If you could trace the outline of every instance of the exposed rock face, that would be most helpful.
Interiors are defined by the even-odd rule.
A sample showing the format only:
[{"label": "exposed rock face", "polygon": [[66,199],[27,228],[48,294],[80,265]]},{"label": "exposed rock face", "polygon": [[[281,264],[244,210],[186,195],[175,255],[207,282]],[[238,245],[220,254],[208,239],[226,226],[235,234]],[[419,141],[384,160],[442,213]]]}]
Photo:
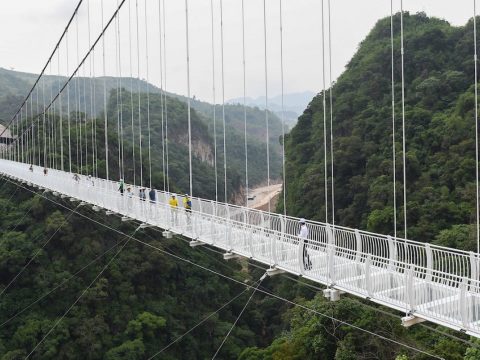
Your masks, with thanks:
[{"label": "exposed rock face", "polygon": [[210,144],[207,143],[200,140],[194,140],[193,139],[192,144],[193,155],[202,161],[207,163],[211,166],[213,167],[214,165],[214,151]]},{"label": "exposed rock face", "polygon": [[[203,162],[205,162],[209,165],[213,167],[214,165],[214,150],[212,145],[207,141],[197,137],[198,138],[192,138],[192,155],[196,158]],[[188,148],[189,146],[188,134],[178,136],[176,141],[180,144]]]}]

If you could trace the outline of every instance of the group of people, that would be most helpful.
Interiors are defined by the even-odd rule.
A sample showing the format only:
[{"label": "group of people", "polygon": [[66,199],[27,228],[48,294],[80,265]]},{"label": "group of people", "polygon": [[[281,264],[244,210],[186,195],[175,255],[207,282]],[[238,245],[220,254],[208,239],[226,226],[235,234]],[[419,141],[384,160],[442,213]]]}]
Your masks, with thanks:
[{"label": "group of people", "polygon": [[[94,187],[95,185],[94,179],[93,179],[91,175],[88,175],[86,179],[87,181],[87,185],[90,186]],[[79,174],[74,172],[73,179],[78,185],[80,182],[81,178]]]},{"label": "group of people", "polygon": [[[309,230],[303,217],[300,221],[300,231],[298,235],[301,241],[301,245],[303,249],[303,266],[305,270],[312,270],[312,263],[307,249],[308,245]],[[175,194],[171,194],[169,201],[169,205],[171,210],[171,216],[172,222],[178,222],[178,217],[179,203]],[[190,224],[192,209],[192,202],[188,194],[185,194],[183,198],[183,207],[187,215],[187,220]],[[120,179],[118,190],[122,196],[126,193],[128,198],[133,198],[133,193],[130,186],[126,186],[124,180]],[[152,204],[156,203],[156,192],[153,188],[148,191],[149,202]],[[138,198],[142,201],[146,201],[147,197],[147,189],[142,187],[139,190]],[[88,185],[95,186],[94,181],[91,175],[88,175],[87,180]],[[78,183],[80,182],[80,177],[76,172],[72,178]],[[44,176],[48,175],[48,169],[44,167]],[[29,171],[33,173],[33,165],[30,165]]]},{"label": "group of people", "polygon": [[[44,176],[47,176],[48,174],[48,168],[46,167],[44,167],[43,172]],[[32,163],[29,168],[29,171],[32,172],[34,171],[34,168]]]},{"label": "group of people", "polygon": [[[172,222],[178,222],[178,217],[179,203],[177,198],[175,194],[171,194],[169,201],[169,204],[171,212],[171,218]],[[187,215],[187,220],[190,224],[192,208],[192,203],[191,199],[188,194],[185,194],[183,198],[183,207]],[[128,198],[133,198],[133,193],[131,187],[126,185],[123,179],[120,179],[119,184],[118,190],[123,197],[125,193]],[[147,189],[142,187],[138,189],[138,198],[142,201],[147,201]],[[156,203],[156,192],[153,188],[148,191],[148,195],[149,201],[152,204]]]},{"label": "group of people", "polygon": [[[312,270],[312,262],[308,250],[308,244],[309,230],[306,224],[306,221],[303,217],[300,221],[300,231],[298,234],[299,239],[300,239],[303,252],[303,266],[305,270]],[[179,203],[176,194],[170,194],[169,204],[171,211],[171,219],[172,223],[178,222],[178,217]],[[190,220],[192,209],[192,202],[188,194],[185,194],[183,198],[183,207],[187,215],[187,221],[190,222]],[[146,188],[139,188],[139,199],[146,202]],[[154,189],[150,189],[149,193],[150,203],[156,203],[156,194]],[[119,183],[119,191],[123,197],[125,190],[125,184],[122,178]],[[132,197],[133,194],[129,185],[126,190],[128,197]]]},{"label": "group of people", "polygon": [[[125,191],[128,198],[133,198],[134,193],[133,195],[132,189],[130,186],[126,186],[124,180],[120,179],[119,183],[119,187],[118,190],[123,197]],[[138,196],[141,201],[146,201],[147,197],[147,189],[142,187],[139,190]],[[156,192],[153,188],[148,191],[148,195],[150,203],[156,203]]]}]

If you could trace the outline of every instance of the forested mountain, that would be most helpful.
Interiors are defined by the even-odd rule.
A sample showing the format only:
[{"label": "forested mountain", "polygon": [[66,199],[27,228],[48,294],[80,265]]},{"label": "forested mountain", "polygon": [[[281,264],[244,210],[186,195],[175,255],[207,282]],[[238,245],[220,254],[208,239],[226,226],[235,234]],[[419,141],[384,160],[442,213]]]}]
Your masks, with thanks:
[{"label": "forested mountain", "polygon": [[[67,97],[67,89],[62,95],[62,106],[65,113],[69,102],[71,111],[80,111],[85,112],[90,116],[94,113],[98,116],[104,109],[104,88],[108,95],[112,90],[120,87],[136,93],[149,91],[154,92],[159,92],[158,88],[141,80],[133,78],[97,77],[93,78],[85,77],[75,77],[69,84]],[[34,74],[15,71],[0,68],[0,119],[9,120],[13,114],[18,108],[37,79],[38,75]],[[58,93],[59,89],[63,87],[67,79],[65,76],[44,75],[40,81],[39,93],[35,90],[33,94],[33,105],[35,109],[41,110],[43,106],[43,89],[45,89],[45,101],[47,102]],[[7,99],[10,99],[6,107]]]},{"label": "forested mountain", "polygon": [[[439,238],[441,231],[455,231],[454,225],[474,223],[475,214],[475,149],[473,28],[472,21],[463,27],[452,27],[448,22],[421,14],[405,16],[405,63],[406,99],[405,103],[408,238],[429,242]],[[335,217],[339,224],[389,234],[393,233],[393,198],[390,33],[390,19],[380,21],[363,42],[334,86],[334,115]],[[286,187],[290,213],[324,221],[323,121],[322,94],[312,101],[287,139],[286,146],[288,151],[287,176],[290,180]],[[401,96],[400,17],[396,15],[394,24],[396,31],[395,41],[396,115],[396,166],[398,218],[403,219]],[[461,244],[449,244],[468,249],[473,245],[466,242]],[[401,221],[397,230],[402,232]]]},{"label": "forested mountain", "polygon": [[[475,151],[473,21],[462,27],[454,27],[445,21],[420,14],[412,15],[405,13],[405,35],[407,213],[409,238],[474,251],[475,195]],[[334,121],[335,197],[336,223],[388,234],[393,234],[392,127],[391,104],[390,17],[379,21],[361,45],[334,86]],[[287,315],[291,328],[267,347],[247,349],[239,358],[243,360],[303,359],[332,359],[339,360],[374,359],[427,359],[431,357],[382,340],[332,320],[330,316],[447,359],[480,359],[480,351],[436,333],[438,327],[418,325],[406,330],[400,326],[398,316],[350,298],[331,304],[319,296],[304,305],[316,310],[318,314],[296,308]],[[287,165],[287,209],[290,214],[325,221],[324,195],[323,110],[321,93],[312,101],[286,139]],[[398,13],[394,19],[395,32],[396,124],[396,164],[399,234],[402,235],[402,172],[400,18]],[[461,337],[459,333],[446,332]]]},{"label": "forested mountain", "polygon": [[[117,131],[115,127],[118,113],[126,119],[132,116],[129,108],[134,108],[134,123],[138,124],[138,93],[142,94],[140,99],[141,117],[147,118],[147,89],[150,94],[151,104],[152,128],[155,132],[152,136],[153,144],[157,151],[155,155],[156,165],[160,163],[161,153],[161,112],[163,105],[160,99],[160,89],[142,80],[128,78],[98,77],[93,79],[80,77],[73,79],[68,88],[62,93],[61,102],[64,115],[71,111],[72,119],[76,119],[75,114],[82,114],[79,118],[82,122],[95,116],[101,119],[105,107],[104,88],[107,92],[107,107],[112,125],[112,131]],[[225,123],[227,155],[227,181],[231,181],[234,193],[242,189],[245,183],[244,106],[225,104]],[[247,139],[249,158],[249,185],[254,186],[266,181],[267,177],[266,165],[267,161],[265,111],[257,108],[246,107],[247,123]],[[0,119],[7,121],[17,109],[38,75],[13,71],[0,68]],[[172,128],[169,134],[172,140],[184,139],[180,134],[186,134],[187,126],[186,97],[167,92],[167,106]],[[273,112],[268,112],[271,179],[275,180],[281,178],[281,151],[280,139],[282,135],[282,125],[280,120]],[[198,134],[208,138],[211,164],[214,159],[213,132],[213,105],[192,98],[191,104],[194,111],[194,121],[198,121],[207,126],[208,134]],[[217,142],[217,155],[219,173],[220,189],[223,188],[223,109],[221,105],[215,107]],[[40,84],[45,90],[47,104],[51,96],[55,96],[66,80],[63,76],[43,76]],[[174,181],[180,182],[179,187],[184,188],[185,168],[181,165],[173,168]],[[36,102],[37,96],[36,90],[33,95],[33,104],[34,112],[43,108],[43,97],[42,90],[38,95],[39,103]],[[185,163],[185,149],[178,154],[179,158],[173,157],[173,165]],[[199,195],[211,194],[212,180],[207,183],[201,183],[210,189],[200,191]],[[176,143],[172,141],[174,156],[179,150]],[[117,98],[117,89],[122,89],[119,94],[123,92],[122,99]],[[193,130],[199,130],[204,129],[203,124]],[[60,102],[56,102],[56,115]],[[143,121],[145,134],[147,121]],[[202,177],[204,168],[198,175]],[[130,128],[125,125],[127,133]]]}]

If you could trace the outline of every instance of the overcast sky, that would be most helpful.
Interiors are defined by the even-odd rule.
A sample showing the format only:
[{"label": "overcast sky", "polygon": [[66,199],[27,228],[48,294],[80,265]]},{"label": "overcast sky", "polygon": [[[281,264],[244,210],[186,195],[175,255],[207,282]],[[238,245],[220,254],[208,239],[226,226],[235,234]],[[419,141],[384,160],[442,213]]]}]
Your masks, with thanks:
[{"label": "overcast sky", "polygon": [[[75,7],[78,0],[2,0],[0,4],[0,67],[28,72],[38,73],[45,63]],[[114,26],[106,36],[106,75],[120,75],[147,78],[156,85],[161,83],[158,14],[160,0],[127,0],[120,13],[120,46],[116,50]],[[320,0],[283,0],[285,92],[318,91],[322,88],[322,29]],[[379,19],[390,15],[390,0],[332,0],[332,66],[334,79],[340,74],[360,43]],[[212,101],[212,40],[210,0],[189,0],[191,67],[191,94],[207,101]],[[167,17],[166,28],[167,90],[183,94],[187,93],[185,18],[185,2],[177,0],[165,0]],[[224,0],[224,49],[225,99],[243,96],[241,0]],[[247,96],[256,97],[265,94],[263,19],[263,0],[245,0],[246,40]],[[473,0],[404,0],[404,9],[412,12],[425,11],[428,15],[443,18],[455,25],[464,25],[473,14]],[[267,0],[267,24],[268,90],[270,96],[281,92],[280,60],[279,0]],[[83,57],[89,45],[88,19],[90,14],[90,42],[98,36],[101,26],[101,0],[84,0],[78,22],[79,58]],[[220,0],[214,0],[214,14],[216,100],[221,102]],[[51,73],[67,75],[67,45],[63,43],[51,66]],[[100,43],[93,62],[88,61],[81,74],[103,75],[102,48]],[[77,65],[76,38],[76,21],[69,34],[68,61],[68,73]],[[112,14],[119,0],[104,0],[104,23]],[[140,73],[138,73],[136,33],[136,1],[138,1]],[[395,9],[400,10],[400,0],[394,0]],[[121,53],[119,66],[116,61],[117,50]],[[133,55],[130,64],[130,47]],[[325,80],[329,82],[327,62],[327,76]],[[146,56],[148,52],[148,75]]]}]

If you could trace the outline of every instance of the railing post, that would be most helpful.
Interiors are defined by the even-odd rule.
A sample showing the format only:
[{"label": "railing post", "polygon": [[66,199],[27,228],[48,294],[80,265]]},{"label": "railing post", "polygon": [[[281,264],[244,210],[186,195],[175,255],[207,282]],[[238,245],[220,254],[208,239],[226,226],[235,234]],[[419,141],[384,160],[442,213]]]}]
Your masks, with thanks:
[{"label": "railing post", "polygon": [[365,261],[365,283],[367,295],[371,298],[373,293],[372,288],[373,287],[371,275],[371,254],[368,254],[368,255]]},{"label": "railing post", "polygon": [[225,204],[226,212],[225,231],[225,235],[226,245],[228,245],[229,250],[232,250],[233,248],[231,232],[231,224],[230,213],[230,209],[228,204]]},{"label": "railing post", "polygon": [[305,274],[304,264],[302,263],[304,262],[303,255],[303,249],[305,245],[305,239],[298,237],[298,245],[299,243],[298,250],[297,259],[299,266],[301,276]]},{"label": "railing post", "polygon": [[260,212],[261,219],[260,232],[260,237],[262,240],[262,247],[261,249],[262,255],[266,252],[265,245],[265,241],[263,241],[267,238],[266,235],[266,224],[264,212]]},{"label": "railing post", "polygon": [[199,238],[201,234],[201,229],[199,229],[199,217],[202,217],[203,213],[202,201],[199,198],[197,202],[198,204],[198,212],[192,214],[193,218],[194,222],[193,220],[194,231],[196,238]]},{"label": "railing post", "polygon": [[253,259],[254,257],[254,253],[253,240],[254,232],[253,234],[253,229],[250,229],[248,232],[248,243],[250,251],[250,254]]},{"label": "railing post", "polygon": [[[275,266],[277,263],[277,256],[276,251],[277,239],[278,235],[272,230],[274,229],[270,229],[270,233],[271,249],[271,257],[272,261],[271,262],[271,266]],[[271,214],[268,216],[273,217],[271,216],[276,216],[279,218],[282,216],[278,215],[273,215]]]},{"label": "railing post", "polygon": [[468,281],[466,277],[464,277],[460,285],[459,302],[460,310],[460,314],[463,328],[466,329],[468,328],[469,319],[468,312],[467,289],[468,285]]},{"label": "railing post", "polygon": [[211,236],[212,240],[211,243],[214,244],[215,244],[216,240],[216,225],[215,225],[217,221],[217,204],[216,202],[212,200],[211,202],[212,206],[212,217],[210,218],[211,232]]},{"label": "railing post", "polygon": [[326,225],[327,245],[328,249],[327,253],[328,259],[328,273],[329,279],[332,285],[335,281],[334,265],[335,253],[335,242],[334,237],[331,226],[328,224]]},{"label": "railing post", "polygon": [[[281,215],[279,215],[280,223],[280,235],[279,235],[277,240],[279,240],[281,249],[281,260],[284,260],[283,253],[284,255],[284,246],[286,229],[285,218],[285,216]],[[278,263],[278,251],[277,253],[278,245],[278,241],[275,247],[275,262]]]},{"label": "railing post", "polygon": [[415,310],[416,305],[414,287],[414,276],[415,266],[413,263],[409,268],[409,269],[405,271],[406,275],[406,295],[407,301],[411,311]]},{"label": "railing post", "polygon": [[427,263],[426,264],[426,273],[425,280],[430,282],[432,279],[433,258],[433,256],[430,244],[426,243],[425,245],[426,259]]},{"label": "railing post", "polygon": [[469,254],[470,264],[470,279],[477,283],[478,280],[478,259],[474,252],[470,252]]},{"label": "railing post", "polygon": [[362,244],[361,235],[358,229],[356,229],[354,230],[356,242],[355,264],[355,271],[358,275],[358,273],[360,269],[359,265],[361,264],[362,250]]},{"label": "railing post", "polygon": [[243,228],[242,232],[243,236],[243,245],[245,249],[246,250],[248,246],[248,236],[249,232],[248,215],[248,211],[245,209],[243,209]]},{"label": "railing post", "polygon": [[389,257],[388,268],[390,271],[394,271],[395,269],[395,263],[397,259],[397,254],[396,243],[390,235],[388,235],[387,238],[387,240],[389,248]]},{"label": "railing post", "polygon": [[358,229],[355,229],[354,232],[355,232],[356,244],[356,250],[355,261],[357,264],[360,263],[361,259],[362,251],[362,244],[361,235]]}]

